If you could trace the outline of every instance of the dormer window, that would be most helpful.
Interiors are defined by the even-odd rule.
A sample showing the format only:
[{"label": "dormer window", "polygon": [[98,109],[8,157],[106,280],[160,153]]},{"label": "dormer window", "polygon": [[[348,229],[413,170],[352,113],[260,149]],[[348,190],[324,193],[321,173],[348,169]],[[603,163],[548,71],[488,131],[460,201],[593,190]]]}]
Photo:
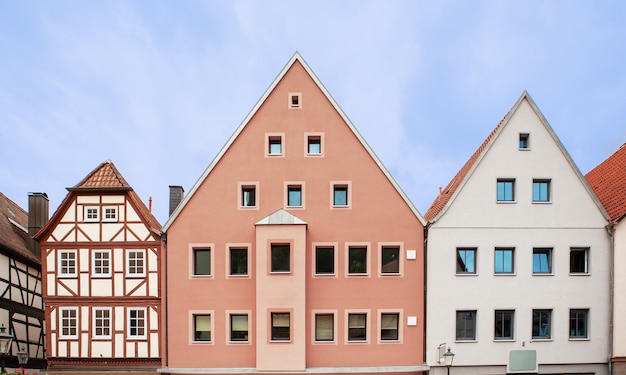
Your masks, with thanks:
[{"label": "dormer window", "polygon": [[87,222],[95,222],[99,220],[99,207],[95,206],[86,206],[84,209],[84,221]]},{"label": "dormer window", "polygon": [[111,207],[104,207],[103,210],[103,221],[106,222],[118,222],[117,207],[113,206],[109,206]]},{"label": "dormer window", "polygon": [[293,109],[297,109],[301,108],[302,104],[302,94],[298,92],[293,92],[288,94],[288,108]]},{"label": "dormer window", "polygon": [[529,138],[529,134],[527,133],[520,133],[519,136],[519,149],[522,150],[526,150],[530,149]]}]

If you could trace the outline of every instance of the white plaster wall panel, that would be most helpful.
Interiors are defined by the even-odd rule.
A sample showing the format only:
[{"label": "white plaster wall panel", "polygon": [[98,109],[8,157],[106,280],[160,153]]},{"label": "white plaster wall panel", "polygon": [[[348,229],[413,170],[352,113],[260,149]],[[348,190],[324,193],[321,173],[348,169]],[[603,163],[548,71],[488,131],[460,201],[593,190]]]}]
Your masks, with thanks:
[{"label": "white plaster wall panel", "polygon": [[53,250],[46,255],[46,269],[48,273],[48,274],[53,273],[55,272],[56,266],[56,252],[57,251]]},{"label": "white plaster wall panel", "polygon": [[78,269],[79,272],[89,272],[91,267],[90,258],[90,250],[88,249],[84,249],[84,248],[79,250],[79,255],[78,253],[79,258]]},{"label": "white plaster wall panel", "polygon": [[64,214],[60,221],[61,222],[72,222],[72,223],[76,221],[76,203],[72,202]]},{"label": "white plaster wall panel", "polygon": [[149,295],[154,297],[158,297],[158,274],[154,273],[152,273],[148,275],[149,285]]},{"label": "white plaster wall panel", "polygon": [[96,204],[100,202],[100,196],[94,195],[81,195],[76,197],[78,198],[76,199],[79,204]]},{"label": "white plaster wall panel", "polygon": [[103,195],[101,198],[102,203],[105,204],[111,204],[113,203],[120,204],[124,203],[125,199],[124,195]]},{"label": "white plaster wall panel", "polygon": [[83,223],[78,225],[81,230],[78,234],[77,240],[78,242],[85,241],[89,241],[100,242],[100,223]]},{"label": "white plaster wall panel", "polygon": [[52,344],[50,349],[52,358],[57,356],[57,344],[58,346],[57,334],[55,333],[51,333],[51,342]]},{"label": "white plaster wall panel", "polygon": [[108,297],[112,296],[112,279],[108,278],[101,279],[91,279],[91,296],[106,296]]},{"label": "white plaster wall panel", "polygon": [[123,249],[119,248],[115,248],[113,252],[113,268],[114,272],[124,272],[125,263],[124,262],[124,253]]},{"label": "white plaster wall panel", "polygon": [[120,358],[126,357],[125,356],[124,350],[125,344],[125,339],[124,334],[120,333],[119,334],[115,334],[115,357]]},{"label": "white plaster wall panel", "polygon": [[140,217],[139,216],[130,203],[131,202],[127,202],[126,207],[126,220],[129,222],[136,222],[141,221]]},{"label": "white plaster wall panel", "polygon": [[132,358],[136,357],[136,352],[135,348],[136,342],[132,341],[128,341],[130,342],[126,342],[126,357],[128,358]]},{"label": "white plaster wall panel", "polygon": [[48,322],[50,325],[50,330],[52,331],[56,331],[57,327],[57,311],[59,311],[55,308],[52,308],[50,311],[50,321]]},{"label": "white plaster wall panel", "polygon": [[75,241],[75,236],[68,236],[69,233],[74,229],[75,225],[76,224],[58,224],[54,229],[51,235],[55,241],[60,241],[62,240],[67,242],[71,242]]},{"label": "white plaster wall panel", "polygon": [[107,223],[102,225],[102,242],[113,241],[114,237],[117,241],[123,241],[123,238],[119,240],[119,235],[122,231],[123,225],[122,223]]},{"label": "white plaster wall panel", "polygon": [[47,274],[47,292],[48,296],[55,296],[56,294],[56,287],[55,289],[56,284],[55,279],[55,274]]},{"label": "white plaster wall panel", "polygon": [[159,320],[158,313],[154,308],[150,307],[149,309],[148,307],[149,319],[149,330],[158,330],[159,328]]},{"label": "white plaster wall panel", "polygon": [[118,206],[118,219],[121,223],[122,222],[126,221],[126,214],[125,205],[122,205]]},{"label": "white plaster wall panel", "polygon": [[[115,316],[114,329],[117,331],[123,331],[125,326],[125,322],[126,316],[125,312],[124,307],[120,306],[116,306],[115,309]],[[124,336],[122,336],[123,340]]]},{"label": "white plaster wall panel", "polygon": [[109,358],[113,357],[112,342],[108,341],[95,341],[95,340],[91,342],[91,347],[92,357],[99,358],[97,357]]},{"label": "white plaster wall panel", "polygon": [[69,347],[69,351],[68,356],[73,357],[78,357],[80,356],[79,347],[79,343],[76,341],[70,341],[69,343],[68,341]]},{"label": "white plaster wall panel", "polygon": [[[126,293],[127,295],[136,296],[145,296],[146,294],[146,284],[144,283],[144,279],[127,279],[126,282]],[[134,292],[130,292],[134,290]]]},{"label": "white plaster wall panel", "polygon": [[67,341],[56,341],[58,344],[58,356],[61,357],[67,357],[68,355],[68,350],[69,342]]},{"label": "white plaster wall panel", "polygon": [[154,251],[154,247],[146,250],[146,252],[148,260],[147,267],[148,271],[153,272],[157,272],[158,270],[158,258],[156,252]]},{"label": "white plaster wall panel", "polygon": [[150,233],[146,227],[143,223],[134,223],[130,224],[127,224],[128,227],[132,233],[132,234],[128,233],[129,242],[130,240],[137,241],[144,241],[149,238]]},{"label": "white plaster wall panel", "polygon": [[81,352],[81,357],[88,357],[89,355],[89,334],[87,333],[82,333],[81,336],[80,348]]},{"label": "white plaster wall panel", "polygon": [[147,341],[137,342],[137,354],[136,352],[137,357],[147,357],[149,356],[148,347],[148,343]]},{"label": "white plaster wall panel", "polygon": [[150,357],[153,358],[158,358],[159,356],[159,337],[158,333],[151,333],[150,336]]},{"label": "white plaster wall panel", "polygon": [[80,308],[80,314],[79,318],[80,322],[80,327],[81,331],[88,331],[89,329],[90,324],[91,320],[90,308],[87,306],[83,306],[81,307]]},{"label": "white plaster wall panel", "polygon": [[91,295],[90,284],[90,275],[87,273],[81,273],[79,276],[80,282],[80,286],[79,290],[81,296],[89,296]]},{"label": "white plaster wall panel", "polygon": [[119,273],[117,273],[113,275],[114,283],[114,296],[124,296],[124,275]]}]

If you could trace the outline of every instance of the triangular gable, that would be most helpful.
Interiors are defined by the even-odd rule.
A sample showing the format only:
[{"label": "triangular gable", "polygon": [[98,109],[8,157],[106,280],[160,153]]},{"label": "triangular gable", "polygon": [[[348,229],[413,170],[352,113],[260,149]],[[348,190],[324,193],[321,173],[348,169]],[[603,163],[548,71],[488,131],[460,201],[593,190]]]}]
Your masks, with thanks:
[{"label": "triangular gable", "polygon": [[255,225],[306,225],[307,223],[294,215],[283,209],[280,209],[260,220],[255,223]]},{"label": "triangular gable", "polygon": [[596,205],[604,216],[608,219],[606,212],[596,197],[589,185],[558,137],[526,90],[524,91],[514,105],[487,138],[474,153],[445,188],[433,202],[425,215],[425,219],[432,223],[437,221],[447,210],[452,205],[455,198],[478,166],[486,153],[495,142],[499,135],[509,122],[513,115],[524,100],[528,102],[540,121],[552,138],[578,178],[594,201]]},{"label": "triangular gable", "polygon": [[626,215],[626,144],[623,144],[617,151],[585,175],[587,180],[606,210],[612,222],[616,222],[622,220]]},{"label": "triangular gable", "polygon": [[346,124],[387,178],[420,222],[425,226],[426,222],[422,216],[398,184],[351,122],[301,56],[297,51],[246,117],[203,173],[171,215],[163,227],[163,231],[166,232],[186,205],[192,198],[195,193],[231,146],[256,113],[286,74],[295,63],[299,62]]}]

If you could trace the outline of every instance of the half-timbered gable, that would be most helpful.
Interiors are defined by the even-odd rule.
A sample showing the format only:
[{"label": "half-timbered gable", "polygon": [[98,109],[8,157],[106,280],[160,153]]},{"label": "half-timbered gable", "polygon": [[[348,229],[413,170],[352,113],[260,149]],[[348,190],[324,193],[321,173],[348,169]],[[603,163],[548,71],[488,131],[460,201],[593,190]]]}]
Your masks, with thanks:
[{"label": "half-timbered gable", "polygon": [[42,249],[46,310],[49,323],[47,352],[51,368],[65,368],[82,365],[156,368],[161,366],[160,322],[162,309],[160,292],[161,246],[160,225],[113,164],[108,161],[103,163],[78,184],[68,189],[69,193],[49,222],[38,235]]},{"label": "half-timbered gable", "polygon": [[[8,367],[19,367],[16,355],[18,351],[25,351],[29,354],[28,368],[45,368],[44,337],[44,317],[42,293],[41,262],[36,250],[29,236],[29,220],[28,213],[0,192],[0,325],[6,328],[6,332],[12,335],[13,339],[9,354],[5,358],[5,362]],[[47,202],[46,194],[36,194],[35,198]],[[43,215],[47,220],[47,209]]]}]

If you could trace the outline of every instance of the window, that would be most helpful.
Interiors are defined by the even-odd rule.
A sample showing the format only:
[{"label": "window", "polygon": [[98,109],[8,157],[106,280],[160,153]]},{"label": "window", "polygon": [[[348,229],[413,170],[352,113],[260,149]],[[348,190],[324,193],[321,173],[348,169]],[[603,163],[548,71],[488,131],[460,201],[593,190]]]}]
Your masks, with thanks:
[{"label": "window", "polygon": [[456,274],[476,274],[476,248],[456,248]]},{"label": "window", "polygon": [[529,134],[527,133],[520,133],[519,136],[519,149],[521,150],[525,150],[530,148],[529,139]]},{"label": "window", "polygon": [[230,314],[230,325],[231,329],[230,334],[230,341],[248,341],[248,314]]},{"label": "window", "polygon": [[580,339],[588,337],[588,319],[589,309],[570,309],[569,338],[572,339]]},{"label": "window", "polygon": [[60,250],[59,253],[58,264],[59,262],[59,277],[76,277],[77,273],[77,254],[76,250]]},{"label": "window", "polygon": [[367,321],[367,313],[349,313],[348,316],[348,341],[366,341],[367,339],[366,325]]},{"label": "window", "polygon": [[118,218],[117,213],[117,207],[109,206],[111,207],[104,207],[103,209],[104,213],[103,217],[103,221],[108,222],[117,222]]},{"label": "window", "polygon": [[515,180],[513,179],[497,179],[497,201],[502,202],[513,202],[515,199],[515,188],[514,190]]},{"label": "window", "polygon": [[60,332],[59,334],[60,338],[77,338],[78,314],[78,308],[60,308]]},{"label": "window", "polygon": [[271,155],[282,155],[283,152],[282,147],[282,136],[269,136],[268,139],[268,154]]},{"label": "window", "polygon": [[514,310],[495,310],[495,319],[494,340],[514,340]]},{"label": "window", "polygon": [[110,250],[98,250],[93,252],[93,266],[92,277],[107,277],[111,275],[111,271],[110,267],[111,263],[110,256]]},{"label": "window", "polygon": [[111,335],[111,309],[107,308],[94,308],[93,312],[94,332],[93,331],[94,338],[109,338]]},{"label": "window", "polygon": [[289,185],[287,188],[287,206],[294,207],[301,207],[302,205],[302,186],[300,185]]},{"label": "window", "polygon": [[334,314],[315,314],[315,341],[334,341]]},{"label": "window", "polygon": [[241,276],[248,275],[248,248],[230,248],[230,275],[235,276]]},{"label": "window", "polygon": [[87,222],[94,222],[99,220],[99,207],[93,206],[86,206],[84,209],[84,221]]},{"label": "window", "polygon": [[335,273],[334,267],[335,255],[335,251],[334,247],[328,247],[320,246],[315,248],[315,274],[320,275],[327,275]]},{"label": "window", "polygon": [[290,258],[290,244],[271,244],[271,272],[290,272],[290,265],[291,267]]},{"label": "window", "polygon": [[349,247],[348,252],[348,274],[367,274],[367,247]]},{"label": "window", "polygon": [[532,338],[535,339],[551,339],[551,320],[552,310],[533,310],[533,315]]},{"label": "window", "polygon": [[296,93],[289,93],[288,96],[288,108],[293,109],[301,108],[301,99],[302,93],[298,92],[294,92]]},{"label": "window", "polygon": [[552,264],[551,260],[552,248],[533,248],[533,274],[550,274],[552,271]]},{"label": "window", "polygon": [[202,315],[193,315],[194,333],[194,341],[211,341],[211,314],[204,314]]},{"label": "window", "polygon": [[461,341],[476,340],[476,310],[469,311],[456,311],[456,340]]},{"label": "window", "polygon": [[550,202],[550,180],[543,180],[533,179],[533,202]]},{"label": "window", "polygon": [[142,308],[134,309],[128,309],[128,328],[129,326],[128,337],[131,338],[146,338],[146,310]]},{"label": "window", "polygon": [[399,313],[381,313],[381,328],[380,335],[381,341],[395,341],[399,340]]},{"label": "window", "polygon": [[570,274],[588,274],[588,248],[570,248]]},{"label": "window", "polygon": [[271,320],[272,324],[271,329],[271,340],[276,341],[290,341],[290,313],[271,313]]},{"label": "window", "polygon": [[494,254],[494,272],[497,274],[514,274],[514,248],[496,248]]},{"label": "window", "polygon": [[144,250],[127,250],[127,272],[128,276],[132,276],[141,277],[145,276],[145,259],[144,261],[145,255]]},{"label": "window", "polygon": [[246,185],[242,185],[241,188],[241,206],[244,207],[256,207],[256,186]]},{"label": "window", "polygon": [[211,248],[193,248],[193,274],[200,276],[211,276]]},{"label": "window", "polygon": [[308,136],[307,137],[307,154],[312,155],[318,155],[322,154],[321,140],[321,136],[317,135],[310,135]]},{"label": "window", "polygon": [[400,274],[400,248],[397,246],[383,246],[381,253],[382,257],[381,262],[381,273],[388,274]]},{"label": "window", "polygon": [[348,186],[346,185],[334,185],[333,188],[333,206],[348,206]]}]

